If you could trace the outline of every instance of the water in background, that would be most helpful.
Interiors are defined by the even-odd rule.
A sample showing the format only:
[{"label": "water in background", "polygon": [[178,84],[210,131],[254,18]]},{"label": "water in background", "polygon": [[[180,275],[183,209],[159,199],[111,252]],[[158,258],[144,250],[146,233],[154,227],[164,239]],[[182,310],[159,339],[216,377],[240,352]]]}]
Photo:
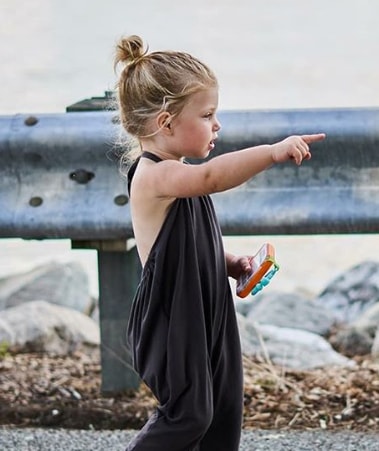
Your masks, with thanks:
[{"label": "water in background", "polygon": [[[220,109],[252,109],[379,106],[379,92],[377,86],[379,71],[379,30],[377,23],[379,3],[371,0],[288,0],[284,2],[277,0],[208,0],[192,0],[189,4],[167,0],[136,2],[125,0],[34,0],[30,3],[19,0],[0,0],[0,114],[64,112],[67,106],[84,98],[102,95],[105,90],[112,89],[115,81],[112,65],[113,49],[116,40],[123,34],[139,34],[146,39],[152,49],[176,49],[191,52],[209,64],[217,74],[220,84]],[[377,235],[369,236],[245,237],[225,239],[229,251],[245,253],[249,248],[253,253],[267,238],[275,244],[281,269],[275,279],[275,288],[290,291],[299,289],[315,294],[336,274],[364,260],[378,260],[379,243]],[[71,251],[69,241],[43,241],[0,240],[0,277],[15,272],[22,271],[47,260],[80,260],[88,270],[92,291],[97,294],[96,251]]]}]

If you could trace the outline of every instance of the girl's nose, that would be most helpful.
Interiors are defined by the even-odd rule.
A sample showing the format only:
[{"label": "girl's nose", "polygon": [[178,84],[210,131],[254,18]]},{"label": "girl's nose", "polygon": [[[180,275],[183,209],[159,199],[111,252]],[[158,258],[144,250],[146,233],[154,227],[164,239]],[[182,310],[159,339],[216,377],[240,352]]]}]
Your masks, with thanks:
[{"label": "girl's nose", "polygon": [[221,124],[217,118],[216,116],[214,127],[215,131],[219,131],[221,128]]}]

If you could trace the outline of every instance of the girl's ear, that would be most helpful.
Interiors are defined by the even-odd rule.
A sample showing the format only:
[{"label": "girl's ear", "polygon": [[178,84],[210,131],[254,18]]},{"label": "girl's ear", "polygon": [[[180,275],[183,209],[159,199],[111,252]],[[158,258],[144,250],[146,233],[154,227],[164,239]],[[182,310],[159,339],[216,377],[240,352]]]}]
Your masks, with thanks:
[{"label": "girl's ear", "polygon": [[171,134],[171,123],[172,117],[170,113],[166,112],[163,112],[159,113],[156,120],[157,122],[158,129],[164,132],[167,132]]}]

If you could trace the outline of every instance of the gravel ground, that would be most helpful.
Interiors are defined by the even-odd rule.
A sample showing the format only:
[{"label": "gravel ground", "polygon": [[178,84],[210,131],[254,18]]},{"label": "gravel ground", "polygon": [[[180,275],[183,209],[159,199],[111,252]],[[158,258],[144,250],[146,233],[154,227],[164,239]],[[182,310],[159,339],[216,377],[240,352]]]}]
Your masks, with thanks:
[{"label": "gravel ground", "polygon": [[[93,431],[71,430],[29,429],[0,428],[0,447],[1,451],[9,450],[26,451],[48,451],[52,450],[77,451],[89,451],[93,450],[100,451],[110,450],[115,451],[124,450],[128,441],[134,432],[128,431]],[[255,431],[243,431],[240,451],[267,451],[271,450],[280,451],[312,451],[316,450],[329,451],[377,451],[379,447],[379,434],[343,432],[311,431]]]}]

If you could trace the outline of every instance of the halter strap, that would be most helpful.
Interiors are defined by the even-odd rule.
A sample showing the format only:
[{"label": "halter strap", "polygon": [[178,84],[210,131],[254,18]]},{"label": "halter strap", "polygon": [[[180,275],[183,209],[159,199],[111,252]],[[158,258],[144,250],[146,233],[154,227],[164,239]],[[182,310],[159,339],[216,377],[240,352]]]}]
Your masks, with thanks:
[{"label": "halter strap", "polygon": [[141,155],[141,157],[147,158],[157,163],[162,161],[162,159],[155,154],[152,153],[148,151],[143,151]]},{"label": "halter strap", "polygon": [[157,163],[162,161],[162,159],[156,155],[150,152],[146,151],[144,151],[137,159],[130,168],[127,175],[127,182],[129,197],[130,195],[130,190],[132,179],[134,175],[136,168],[141,157],[147,158]]}]

